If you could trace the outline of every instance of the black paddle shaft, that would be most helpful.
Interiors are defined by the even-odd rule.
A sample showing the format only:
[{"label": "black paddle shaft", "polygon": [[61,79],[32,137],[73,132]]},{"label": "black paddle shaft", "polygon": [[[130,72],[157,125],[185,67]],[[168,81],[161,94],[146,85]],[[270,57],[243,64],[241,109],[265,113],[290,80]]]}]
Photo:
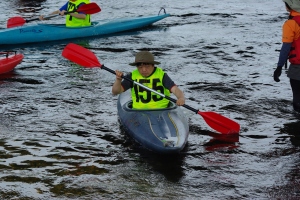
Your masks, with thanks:
[{"label": "black paddle shaft", "polygon": [[[44,19],[48,19],[53,18],[59,16],[59,14],[55,14],[53,15],[45,16]],[[27,23],[31,21],[39,20],[39,17],[31,19],[26,19],[26,23]],[[63,13],[66,15],[72,13],[77,12],[77,10],[72,11]]]},{"label": "black paddle shaft", "polygon": [[[64,15],[70,14],[71,13],[80,12],[84,12],[84,11],[88,13],[89,14],[94,14],[101,11],[100,7],[95,3],[88,3],[90,4],[85,4],[81,6],[81,7],[76,10],[71,11],[67,12],[64,13]],[[49,19],[54,17],[59,16],[59,14],[55,14],[53,15],[45,16],[44,19]],[[27,23],[31,21],[39,20],[39,17],[31,19],[27,19],[26,22]],[[88,11],[90,12],[87,12]]]}]

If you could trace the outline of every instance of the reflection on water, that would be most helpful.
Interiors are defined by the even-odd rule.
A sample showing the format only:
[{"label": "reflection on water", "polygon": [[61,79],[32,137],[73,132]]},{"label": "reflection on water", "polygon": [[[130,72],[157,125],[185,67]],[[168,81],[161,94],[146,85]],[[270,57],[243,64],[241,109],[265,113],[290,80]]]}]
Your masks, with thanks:
[{"label": "reflection on water", "polygon": [[[291,164],[283,167],[286,172],[281,178],[275,186],[269,189],[270,197],[276,198],[280,197],[283,199],[300,199],[300,177],[299,173],[300,169],[299,151],[300,143],[300,121],[295,121],[297,122],[286,123],[283,128],[280,129],[280,135],[283,135],[277,139],[281,139],[277,141],[281,143],[286,140],[289,140],[294,147],[287,147],[282,150],[278,150],[276,153],[285,157],[293,155],[298,155],[298,159],[292,160]],[[300,116],[297,114],[295,115],[298,117]]]},{"label": "reflection on water", "polygon": [[10,1],[13,3],[19,5],[17,6],[30,7],[40,7],[42,3],[46,2],[48,0],[12,0],[14,1]]},{"label": "reflection on water", "polygon": [[239,135],[237,134],[217,134],[213,135],[215,136],[211,135],[213,138],[203,146],[206,146],[206,150],[211,151],[212,151],[224,148],[232,149],[240,147],[237,144],[238,141],[239,143]]},{"label": "reflection on water", "polygon": [[165,156],[155,154],[143,149],[139,149],[139,154],[140,158],[139,162],[143,163],[150,167],[150,168],[156,172],[157,172],[165,177],[167,181],[178,183],[184,175],[184,168],[183,166],[185,154]]},{"label": "reflection on water", "polygon": [[281,130],[281,133],[284,133],[289,135],[291,143],[296,147],[300,147],[300,121],[297,121],[295,122],[284,124],[284,126]]},{"label": "reflection on water", "polygon": [[[21,16],[25,18],[30,18],[36,16],[38,16],[40,10],[42,10],[42,4],[46,2],[48,0],[12,0],[8,2],[11,14],[13,10],[16,14],[15,16]],[[9,16],[12,17],[14,16]]]},{"label": "reflection on water", "polygon": [[0,74],[0,84],[5,82],[6,81],[10,80],[18,75],[16,71],[14,70],[3,74]]}]

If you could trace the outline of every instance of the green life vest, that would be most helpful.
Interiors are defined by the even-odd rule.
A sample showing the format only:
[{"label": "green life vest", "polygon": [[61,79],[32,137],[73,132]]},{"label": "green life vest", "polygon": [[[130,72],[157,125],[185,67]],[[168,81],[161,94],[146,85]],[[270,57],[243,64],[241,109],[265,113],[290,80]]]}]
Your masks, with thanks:
[{"label": "green life vest", "polygon": [[[134,84],[134,86],[131,90],[131,94],[133,103],[132,107],[135,109],[150,109],[165,108],[168,106],[169,102],[167,99],[150,91],[149,91],[144,88]],[[157,67],[154,73],[149,77],[145,78],[141,75],[137,69],[132,72],[132,80],[133,80],[142,84],[145,85],[145,86],[165,95],[166,96],[170,96],[170,91],[166,88],[163,85],[163,84],[162,80],[164,76],[164,72],[161,68]]]},{"label": "green life vest", "polygon": [[[66,17],[66,26],[69,27],[75,27],[90,26],[91,24],[90,15],[88,14],[87,13],[85,19],[79,19],[75,17],[70,16],[72,15],[67,14]],[[84,3],[86,4],[90,3],[90,0],[78,0],[74,2],[70,0],[69,1],[68,3],[68,7],[67,11],[69,12],[78,9],[79,4]],[[76,11],[75,13],[77,13]]]}]

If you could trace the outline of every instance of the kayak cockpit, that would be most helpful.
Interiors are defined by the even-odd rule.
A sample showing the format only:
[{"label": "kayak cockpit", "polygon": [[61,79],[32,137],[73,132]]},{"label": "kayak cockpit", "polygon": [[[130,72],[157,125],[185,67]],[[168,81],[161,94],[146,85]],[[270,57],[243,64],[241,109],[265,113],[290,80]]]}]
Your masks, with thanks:
[{"label": "kayak cockpit", "polygon": [[128,101],[128,102],[124,104],[124,109],[128,111],[137,112],[142,111],[140,112],[149,111],[157,111],[170,110],[178,108],[176,107],[178,106],[174,103],[170,101],[168,106],[167,108],[163,108],[151,109],[152,110],[146,109],[133,109],[132,106],[132,101]]}]

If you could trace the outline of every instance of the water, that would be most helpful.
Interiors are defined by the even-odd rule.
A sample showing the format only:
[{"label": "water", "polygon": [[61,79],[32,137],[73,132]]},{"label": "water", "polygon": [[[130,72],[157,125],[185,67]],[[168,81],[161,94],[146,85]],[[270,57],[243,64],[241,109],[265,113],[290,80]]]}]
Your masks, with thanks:
[{"label": "water", "polygon": [[[300,127],[299,115],[293,112],[291,104],[292,94],[287,76],[283,73],[280,83],[274,83],[272,75],[276,64],[281,43],[281,26],[287,16],[282,2],[273,0],[267,1],[253,0],[246,3],[236,0],[216,1],[153,1],[149,2],[135,1],[126,2],[117,0],[110,2],[95,1],[102,9],[101,13],[94,15],[92,20],[157,14],[162,5],[172,16],[142,30],[115,35],[107,38],[87,38],[73,41],[93,51],[101,63],[112,69],[119,69],[129,73],[133,68],[127,64],[134,60],[134,53],[144,49],[152,51],[161,65],[185,93],[187,104],[202,111],[213,111],[237,121],[242,127],[239,137],[221,135],[210,128],[200,116],[185,109],[190,125],[190,134],[187,145],[180,155],[172,157],[165,157],[150,153],[133,142],[123,130],[118,120],[116,107],[117,97],[111,95],[111,87],[116,77],[99,68],[85,69],[70,62],[61,56],[62,49],[71,41],[64,41],[40,44],[5,47],[23,53],[25,57],[23,61],[13,72],[0,77],[0,198],[5,199],[264,199],[300,199],[299,171],[300,165],[299,155]],[[57,0],[33,1],[15,1],[4,2],[0,19],[1,28],[5,28],[7,19],[14,16],[35,17],[41,14],[47,14],[56,9],[62,2]],[[59,17],[51,22],[57,23],[65,21]]]}]

